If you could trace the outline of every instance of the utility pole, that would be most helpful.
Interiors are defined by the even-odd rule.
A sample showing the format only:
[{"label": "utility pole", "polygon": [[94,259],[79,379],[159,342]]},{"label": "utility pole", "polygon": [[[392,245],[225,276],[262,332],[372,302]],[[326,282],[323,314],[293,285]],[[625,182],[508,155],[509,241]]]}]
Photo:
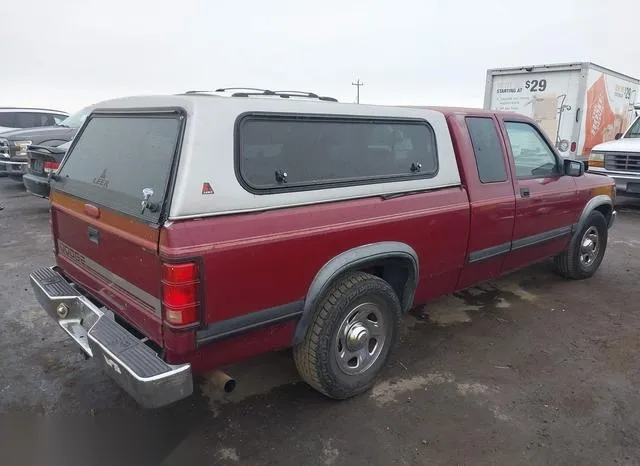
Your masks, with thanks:
[{"label": "utility pole", "polygon": [[360,102],[360,87],[365,85],[364,84],[364,83],[359,80],[358,78],[356,82],[352,82],[352,85],[356,86],[357,90],[357,92],[356,103],[359,104]]}]

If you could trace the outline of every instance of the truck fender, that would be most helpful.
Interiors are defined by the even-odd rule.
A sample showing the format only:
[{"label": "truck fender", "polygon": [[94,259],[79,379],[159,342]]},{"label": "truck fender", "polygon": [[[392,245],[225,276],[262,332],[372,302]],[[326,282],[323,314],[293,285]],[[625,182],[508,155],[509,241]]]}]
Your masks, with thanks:
[{"label": "truck fender", "polygon": [[308,290],[304,303],[303,313],[297,324],[293,338],[293,346],[301,343],[312,320],[314,307],[327,289],[336,278],[348,270],[359,269],[368,264],[387,259],[402,259],[411,264],[408,270],[408,278],[403,290],[403,294],[400,298],[403,312],[409,310],[413,304],[413,300],[419,274],[419,265],[418,256],[414,249],[405,243],[389,241],[369,244],[353,248],[343,252],[325,263],[317,273]]},{"label": "truck fender", "polygon": [[[574,232],[574,237],[577,235],[584,225],[589,215],[596,209],[602,206],[607,206],[613,213],[613,203],[611,197],[603,194],[595,196],[588,201],[583,210],[575,227]],[[611,225],[611,219],[607,218],[609,225]]]}]

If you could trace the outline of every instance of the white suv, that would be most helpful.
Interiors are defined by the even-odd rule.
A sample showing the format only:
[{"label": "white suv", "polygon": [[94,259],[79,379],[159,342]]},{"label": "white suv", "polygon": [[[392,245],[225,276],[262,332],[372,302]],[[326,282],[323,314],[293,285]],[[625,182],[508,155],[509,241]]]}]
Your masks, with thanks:
[{"label": "white suv", "polygon": [[26,108],[0,107],[0,133],[16,129],[46,126],[54,126],[69,116],[68,113],[62,111],[34,108]]}]

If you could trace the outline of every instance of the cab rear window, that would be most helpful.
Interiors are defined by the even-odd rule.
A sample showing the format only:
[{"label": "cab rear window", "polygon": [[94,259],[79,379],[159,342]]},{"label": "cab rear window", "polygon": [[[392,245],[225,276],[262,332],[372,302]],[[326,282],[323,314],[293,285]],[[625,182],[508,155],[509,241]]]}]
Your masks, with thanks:
[{"label": "cab rear window", "polygon": [[[176,113],[156,115],[94,115],[88,120],[60,170],[53,188],[106,207],[152,222],[159,220],[161,207],[164,202],[171,173],[173,160],[179,140],[181,117]],[[149,208],[141,209],[145,193],[149,196]]]}]

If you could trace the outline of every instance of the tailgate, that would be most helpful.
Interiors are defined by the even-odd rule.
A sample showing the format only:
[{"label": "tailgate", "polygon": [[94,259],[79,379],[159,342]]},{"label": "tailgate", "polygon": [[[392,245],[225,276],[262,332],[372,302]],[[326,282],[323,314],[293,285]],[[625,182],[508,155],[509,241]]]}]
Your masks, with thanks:
[{"label": "tailgate", "polygon": [[58,264],[67,275],[118,316],[158,344],[162,345],[161,264],[158,252],[159,236],[183,122],[181,114],[177,111],[162,112],[130,112],[126,114],[95,112],[89,117],[78,134],[57,174],[53,177],[51,198],[52,214],[52,225]]}]

